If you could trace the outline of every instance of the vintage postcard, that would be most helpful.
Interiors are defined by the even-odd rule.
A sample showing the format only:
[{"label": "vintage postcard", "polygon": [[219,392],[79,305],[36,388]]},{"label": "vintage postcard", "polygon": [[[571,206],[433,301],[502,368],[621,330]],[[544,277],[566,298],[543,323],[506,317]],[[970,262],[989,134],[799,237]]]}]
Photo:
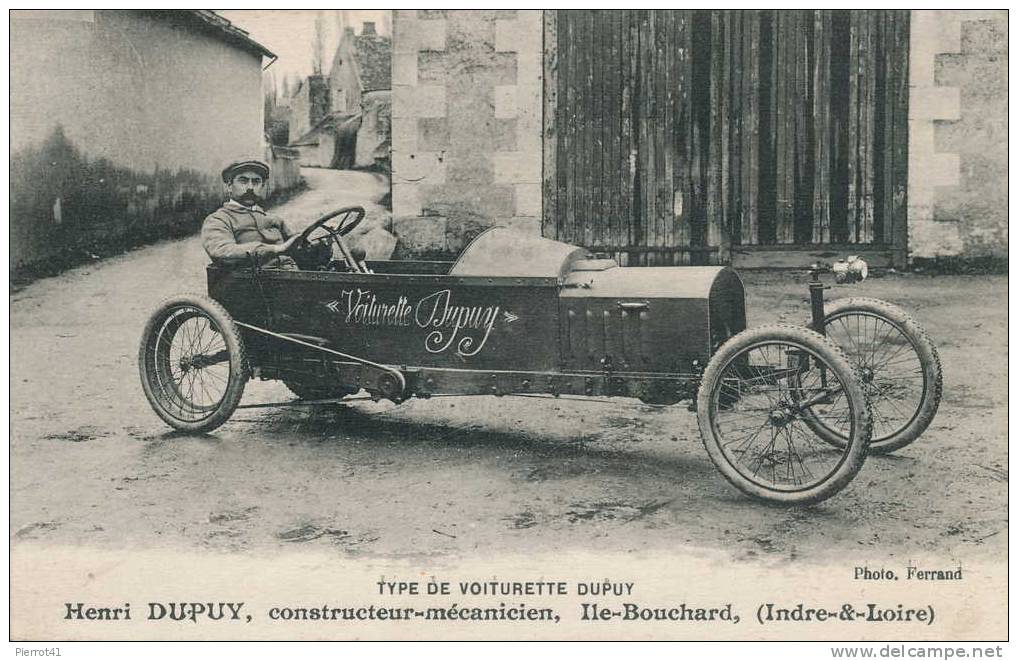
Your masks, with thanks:
[{"label": "vintage postcard", "polygon": [[[10,12],[10,637],[32,650],[50,640],[582,640],[954,642],[983,657],[1008,638],[1007,207],[1007,10],[412,10],[18,10]],[[884,646],[889,658],[928,649]]]}]

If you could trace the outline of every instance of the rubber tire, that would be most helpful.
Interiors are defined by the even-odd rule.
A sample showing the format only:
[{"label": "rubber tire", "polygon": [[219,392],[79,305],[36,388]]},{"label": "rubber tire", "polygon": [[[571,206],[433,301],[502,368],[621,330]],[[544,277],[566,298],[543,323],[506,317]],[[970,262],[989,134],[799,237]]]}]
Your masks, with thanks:
[{"label": "rubber tire", "polygon": [[330,386],[315,384],[310,384],[303,381],[291,378],[281,378],[283,384],[295,395],[302,400],[314,401],[314,400],[339,398],[356,393],[358,391],[342,385]]},{"label": "rubber tire", "polygon": [[[926,392],[917,414],[910,424],[896,434],[871,441],[869,448],[870,454],[888,454],[909,445],[921,436],[935,417],[942,397],[943,383],[942,367],[935,347],[924,328],[904,310],[898,306],[882,300],[862,297],[833,300],[825,306],[825,326],[835,317],[851,311],[856,311],[875,315],[894,326],[912,343],[921,364],[926,384]],[[842,436],[821,425],[814,425],[807,421],[813,431],[828,443],[839,447],[844,441]]]},{"label": "rubber tire", "polygon": [[[138,362],[143,390],[152,408],[161,419],[175,429],[191,432],[209,432],[219,427],[231,417],[241,400],[249,375],[248,365],[243,339],[231,316],[218,302],[200,294],[182,294],[164,300],[150,317],[142,334]],[[230,376],[222,401],[209,416],[197,421],[180,420],[164,407],[161,398],[155,394],[151,382],[154,375],[148,372],[149,344],[155,340],[155,335],[165,322],[167,314],[176,307],[187,306],[196,308],[215,323],[220,330],[229,354]]]},{"label": "rubber tire", "polygon": [[[703,443],[712,462],[730,483],[744,493],[757,499],[776,504],[801,506],[817,503],[833,496],[843,489],[858,473],[865,460],[872,427],[869,405],[857,371],[840,348],[828,339],[809,329],[791,325],[769,325],[746,330],[730,338],[712,357],[703,375],[697,398],[697,417]],[[833,475],[822,483],[803,491],[791,492],[769,489],[744,477],[726,458],[715,435],[710,413],[712,395],[718,381],[727,365],[739,354],[759,345],[774,341],[794,343],[808,349],[824,360],[844,386],[846,398],[853,413],[856,434],[841,465]]]}]

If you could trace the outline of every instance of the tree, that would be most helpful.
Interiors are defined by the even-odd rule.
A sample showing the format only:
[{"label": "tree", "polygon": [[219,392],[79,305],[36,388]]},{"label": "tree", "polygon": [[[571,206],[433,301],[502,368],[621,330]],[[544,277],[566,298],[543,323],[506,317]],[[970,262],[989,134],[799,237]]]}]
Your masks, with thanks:
[{"label": "tree", "polygon": [[341,40],[344,33],[344,30],[348,23],[345,15],[347,11],[339,10],[334,10],[334,15],[336,30],[339,39]]},{"label": "tree", "polygon": [[272,118],[275,113],[277,102],[277,95],[275,77],[272,71],[263,72],[263,113],[264,129],[267,134],[271,126]]},{"label": "tree", "polygon": [[325,54],[325,28],[322,10],[318,11],[314,23],[314,33],[312,45],[312,73],[315,75],[321,75],[323,71],[323,66]]},{"label": "tree", "polygon": [[263,91],[266,101],[266,106],[274,106],[277,104],[278,96],[278,87],[275,72],[270,70],[263,73]]}]

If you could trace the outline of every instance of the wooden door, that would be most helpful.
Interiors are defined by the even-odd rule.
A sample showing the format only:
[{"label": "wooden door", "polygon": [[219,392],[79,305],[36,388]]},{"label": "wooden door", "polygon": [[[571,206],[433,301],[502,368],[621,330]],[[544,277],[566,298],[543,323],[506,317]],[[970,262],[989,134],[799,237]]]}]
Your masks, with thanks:
[{"label": "wooden door", "polygon": [[615,254],[623,263],[646,265],[733,262],[744,265],[798,265],[810,259],[801,253],[861,252],[879,264],[904,262],[906,232],[908,11],[668,11],[546,11],[545,90],[545,235]]}]

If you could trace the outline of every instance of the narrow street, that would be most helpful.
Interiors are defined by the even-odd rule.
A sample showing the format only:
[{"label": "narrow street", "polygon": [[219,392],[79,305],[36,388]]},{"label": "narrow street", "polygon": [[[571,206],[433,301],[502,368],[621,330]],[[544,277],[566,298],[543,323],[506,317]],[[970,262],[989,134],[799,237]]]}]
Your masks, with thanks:
[{"label": "narrow street", "polygon": [[[683,405],[658,409],[629,400],[587,402],[483,397],[413,400],[403,404],[361,402],[343,407],[242,410],[212,435],[172,433],[150,410],[139,385],[136,347],[147,316],[164,297],[181,292],[203,292],[206,258],[197,238],[165,242],[34,283],[11,296],[11,540],[99,547],[274,552],[305,543],[341,553],[401,557],[588,549],[617,551],[696,547],[735,559],[822,562],[838,556],[881,557],[930,552],[946,557],[1001,557],[1007,542],[1006,276],[948,277],[891,274],[836,293],[889,299],[914,312],[937,342],[945,372],[944,399],[938,417],[922,440],[892,456],[870,457],[855,481],[836,498],[810,509],[779,509],[752,502],[727,485],[704,453],[694,417]],[[306,220],[340,205],[377,202],[387,187],[371,174],[305,169],[310,188],[274,210],[285,217]],[[750,273],[746,274],[749,323],[800,322],[809,314],[803,273]],[[284,401],[291,395],[276,382],[251,382],[244,403]]]}]

